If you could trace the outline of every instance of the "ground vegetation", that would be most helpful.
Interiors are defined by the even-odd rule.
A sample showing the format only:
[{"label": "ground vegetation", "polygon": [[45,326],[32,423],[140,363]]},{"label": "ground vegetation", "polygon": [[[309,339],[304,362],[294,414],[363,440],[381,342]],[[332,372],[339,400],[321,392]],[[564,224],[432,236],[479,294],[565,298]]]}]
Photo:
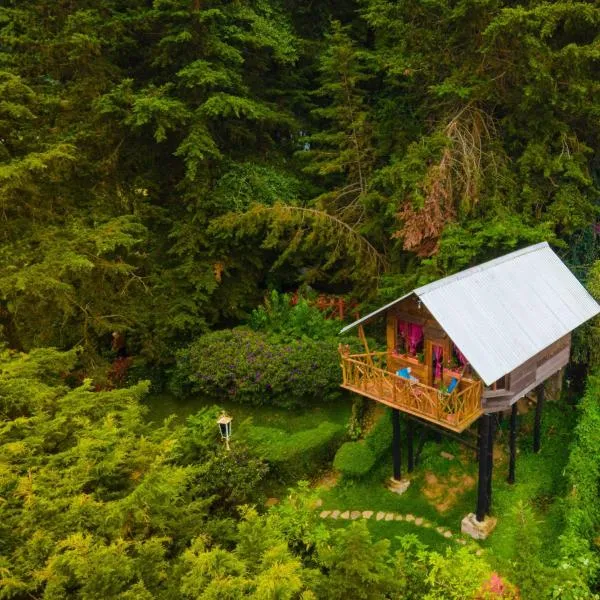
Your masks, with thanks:
[{"label": "ground vegetation", "polygon": [[[380,485],[389,475],[389,422],[346,397],[346,411],[339,408],[337,344],[340,322],[319,312],[316,297],[326,293],[342,300],[347,319],[430,281],[531,243],[547,240],[595,297],[600,297],[600,122],[599,43],[600,7],[594,1],[412,0],[344,0],[333,3],[308,3],[295,0],[81,0],[5,0],[0,13],[0,598],[309,598],[366,597],[447,598],[548,597],[584,600],[598,595],[598,407],[599,327],[596,319],[576,333],[562,413],[548,412],[542,461],[523,444],[518,488],[497,487],[494,508],[505,522],[479,557],[472,549],[451,547],[433,530],[393,521],[330,525],[319,518],[313,493],[295,480],[305,477],[316,487],[333,460],[343,475],[320,499],[348,510],[370,490],[377,510],[393,511],[393,501]],[[454,469],[440,458],[438,441],[425,440],[420,465],[432,474],[406,492],[406,504],[431,522],[456,520],[475,503],[468,460]],[[225,450],[214,421],[224,407],[247,420],[230,452]],[[263,500],[276,489],[279,503],[268,511]],[[453,501],[441,506],[440,489]]]}]

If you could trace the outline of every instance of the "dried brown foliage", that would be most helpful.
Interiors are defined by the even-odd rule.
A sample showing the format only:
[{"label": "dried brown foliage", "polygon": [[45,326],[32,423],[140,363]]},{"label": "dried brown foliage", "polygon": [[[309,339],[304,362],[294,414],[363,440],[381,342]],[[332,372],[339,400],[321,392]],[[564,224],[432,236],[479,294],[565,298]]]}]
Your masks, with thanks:
[{"label": "dried brown foliage", "polygon": [[397,215],[403,225],[393,236],[403,239],[403,248],[414,252],[419,256],[430,256],[437,251],[440,237],[446,224],[454,220],[460,209],[470,211],[478,202],[484,170],[489,166],[494,166],[494,155],[484,151],[484,145],[491,137],[493,122],[484,112],[471,106],[467,106],[457,113],[444,128],[444,134],[447,139],[447,144],[438,163],[430,166],[421,187],[425,197],[422,207],[415,207],[413,199],[409,197]]},{"label": "dried brown foliage", "polygon": [[441,234],[445,225],[456,216],[451,201],[451,187],[452,183],[449,164],[450,160],[450,151],[446,149],[439,164],[432,166],[429,171],[429,181],[426,185],[426,198],[423,208],[416,208],[409,199],[397,215],[403,223],[402,228],[396,232],[393,236],[403,238],[403,248],[414,252],[419,256],[429,256],[436,252]]}]

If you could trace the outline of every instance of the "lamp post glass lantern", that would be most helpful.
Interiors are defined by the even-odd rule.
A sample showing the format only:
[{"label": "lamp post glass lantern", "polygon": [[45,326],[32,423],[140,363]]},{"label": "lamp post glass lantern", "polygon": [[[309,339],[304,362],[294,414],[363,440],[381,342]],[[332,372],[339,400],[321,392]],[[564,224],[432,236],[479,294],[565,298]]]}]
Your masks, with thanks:
[{"label": "lamp post glass lantern", "polygon": [[229,439],[231,435],[231,428],[232,418],[223,412],[217,421],[221,436],[225,441],[226,447],[229,451]]}]

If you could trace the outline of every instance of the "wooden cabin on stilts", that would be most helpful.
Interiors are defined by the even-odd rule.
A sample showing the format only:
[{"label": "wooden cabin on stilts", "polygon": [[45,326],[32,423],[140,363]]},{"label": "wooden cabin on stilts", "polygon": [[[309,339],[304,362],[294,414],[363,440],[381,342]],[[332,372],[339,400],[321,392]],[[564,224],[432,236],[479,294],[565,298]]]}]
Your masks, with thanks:
[{"label": "wooden cabin on stilts", "polygon": [[[459,434],[477,423],[478,490],[476,510],[463,519],[462,530],[476,538],[486,538],[496,522],[491,517],[493,453],[497,414],[510,410],[508,482],[514,483],[516,466],[517,401],[535,389],[537,398],[533,439],[533,451],[539,451],[541,444],[541,424],[544,401],[544,381],[559,374],[569,360],[572,331],[600,312],[600,307],[545,242],[512,253],[421,287],[345,327],[342,333],[357,326],[365,347],[362,354],[350,354],[347,347],[340,346],[343,388],[392,407],[393,447],[393,483],[401,492],[408,484],[401,471],[400,412],[407,415],[408,471],[414,468],[413,439],[413,421],[421,421],[452,434]],[[383,352],[370,352],[362,326],[379,317],[386,317],[387,350]]]}]

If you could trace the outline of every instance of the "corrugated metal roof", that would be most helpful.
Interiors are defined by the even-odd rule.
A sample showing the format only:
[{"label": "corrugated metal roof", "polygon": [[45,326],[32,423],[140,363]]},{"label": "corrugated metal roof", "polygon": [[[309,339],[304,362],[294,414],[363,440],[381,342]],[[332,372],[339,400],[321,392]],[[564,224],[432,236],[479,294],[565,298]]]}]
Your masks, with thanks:
[{"label": "corrugated metal roof", "polygon": [[340,330],[339,334],[345,333],[347,331],[359,325],[371,320],[379,314],[384,312],[395,305],[399,303],[414,293],[415,292],[409,292],[409,293],[381,307],[365,316],[346,326]]},{"label": "corrugated metal roof", "polygon": [[[600,312],[600,307],[548,245],[543,242],[413,290],[465,356],[484,382],[489,385],[580,325]],[[409,294],[377,310],[343,329],[344,331],[370,319],[405,299]]]}]

